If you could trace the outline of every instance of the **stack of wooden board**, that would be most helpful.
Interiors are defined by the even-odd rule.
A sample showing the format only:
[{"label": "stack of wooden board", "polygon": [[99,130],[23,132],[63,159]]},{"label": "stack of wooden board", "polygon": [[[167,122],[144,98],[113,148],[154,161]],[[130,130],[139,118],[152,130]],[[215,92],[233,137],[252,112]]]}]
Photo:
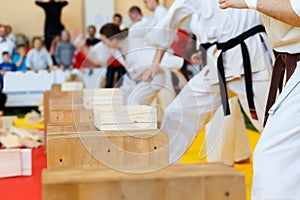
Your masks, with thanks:
[{"label": "stack of wooden board", "polygon": [[106,107],[119,106],[123,105],[122,91],[119,89],[84,89],[83,92],[83,105],[85,109],[89,109],[93,110],[95,106],[96,107]]}]

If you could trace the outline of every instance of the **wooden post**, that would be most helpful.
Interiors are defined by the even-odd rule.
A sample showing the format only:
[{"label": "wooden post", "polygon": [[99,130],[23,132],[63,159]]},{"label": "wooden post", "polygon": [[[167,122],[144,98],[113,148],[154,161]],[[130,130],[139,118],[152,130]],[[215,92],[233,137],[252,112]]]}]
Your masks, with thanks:
[{"label": "wooden post", "polygon": [[43,200],[54,200],[58,199],[63,200],[87,200],[85,199],[94,200],[100,199],[115,200],[206,200],[245,200],[246,198],[244,175],[233,168],[225,166],[221,164],[194,164],[190,165],[173,165],[155,172],[142,174],[128,174],[108,169],[94,170],[71,170],[57,171],[45,170],[42,175],[43,189]]}]

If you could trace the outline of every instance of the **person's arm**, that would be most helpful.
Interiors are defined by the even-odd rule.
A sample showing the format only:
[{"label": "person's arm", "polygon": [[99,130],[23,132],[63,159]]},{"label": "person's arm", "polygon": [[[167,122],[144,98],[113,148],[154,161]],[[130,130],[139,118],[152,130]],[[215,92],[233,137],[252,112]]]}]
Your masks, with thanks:
[{"label": "person's arm", "polygon": [[37,70],[33,67],[33,63],[31,62],[33,54],[32,56],[32,50],[30,51],[29,52],[27,56],[26,63],[25,64],[27,68],[33,71],[37,72]]},{"label": "person's arm", "polygon": [[60,48],[61,49],[60,45],[61,47],[60,43],[58,43],[55,49],[55,59],[58,66],[59,68],[62,63],[61,58]]},{"label": "person's arm", "polygon": [[35,3],[36,5],[41,7],[44,8],[45,4],[46,3],[41,0],[39,0],[35,1]]},{"label": "person's arm", "polygon": [[[267,0],[258,0],[256,10],[264,14],[274,18],[278,20],[291,25],[300,27],[300,0],[271,0],[273,1]],[[245,0],[219,0],[220,6],[222,9],[231,8],[248,8],[247,3],[246,5]]]},{"label": "person's arm", "polygon": [[151,65],[148,70],[145,71],[143,75],[143,80],[147,82],[151,81],[155,75],[159,72],[159,65],[168,47],[170,47],[176,36],[177,30],[180,26],[180,24],[193,14],[197,9],[201,7],[201,1],[197,0],[176,0],[172,5],[162,20],[158,23],[156,27],[154,28],[147,34],[146,39],[151,45],[156,46],[156,52]]},{"label": "person's arm", "polygon": [[46,61],[49,68],[52,68],[53,66],[53,61],[49,52],[45,49]]}]

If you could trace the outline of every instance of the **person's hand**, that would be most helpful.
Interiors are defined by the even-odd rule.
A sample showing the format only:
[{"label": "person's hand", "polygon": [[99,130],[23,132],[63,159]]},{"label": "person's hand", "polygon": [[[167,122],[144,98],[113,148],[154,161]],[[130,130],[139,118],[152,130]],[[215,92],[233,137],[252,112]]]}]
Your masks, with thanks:
[{"label": "person's hand", "polygon": [[159,64],[152,64],[143,74],[143,81],[148,82],[152,81],[155,75],[159,73],[160,69],[158,65]]},{"label": "person's hand", "polygon": [[202,65],[202,54],[199,50],[199,52],[195,53],[191,56],[191,64],[196,65]]},{"label": "person's hand", "polygon": [[248,8],[247,3],[246,5],[245,0],[219,0],[219,4],[221,9],[232,8]]}]

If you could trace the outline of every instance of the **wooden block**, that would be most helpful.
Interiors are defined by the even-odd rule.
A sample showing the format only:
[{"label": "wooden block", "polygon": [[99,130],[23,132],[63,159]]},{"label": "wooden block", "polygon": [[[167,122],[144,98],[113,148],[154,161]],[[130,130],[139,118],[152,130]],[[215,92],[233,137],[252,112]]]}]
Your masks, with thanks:
[{"label": "wooden block", "polygon": [[83,82],[66,82],[62,84],[61,87],[61,91],[82,91],[84,87],[83,84]]},{"label": "wooden block", "polygon": [[0,158],[1,162],[0,167],[0,178],[6,177],[23,176],[29,176],[32,174],[31,171],[32,167],[31,166],[31,149],[7,149],[3,150],[0,150]]},{"label": "wooden block", "polygon": [[65,200],[69,199],[76,200],[83,200],[87,199],[92,200],[100,199],[118,200],[122,199],[135,200],[222,200],[246,200],[246,195],[244,175],[235,169],[219,164],[191,164],[187,165],[173,165],[158,171],[152,173],[140,174],[128,174],[108,169],[96,170],[73,170],[57,171],[45,170],[42,175],[43,195],[43,200],[57,200],[55,199]]},{"label": "wooden block", "polygon": [[81,109],[83,110],[57,110],[49,111],[49,119],[48,123],[60,125],[65,124],[76,124],[78,125],[82,123],[92,123],[94,120],[94,114],[92,110],[87,110]]},{"label": "wooden block", "polygon": [[6,148],[12,148],[21,147],[21,145],[20,138],[18,136],[9,134],[4,136],[2,135],[0,135],[0,143]]},{"label": "wooden block", "polygon": [[123,105],[123,101],[122,92],[120,89],[112,88],[114,89],[85,89],[83,92],[83,105],[85,109],[92,109],[96,106],[100,107],[101,106],[119,106]]},{"label": "wooden block", "polygon": [[[62,132],[63,128],[60,128],[48,126],[47,147],[47,157],[48,169],[93,168],[99,168],[106,164],[114,168],[120,168],[124,170],[134,170],[138,171],[151,169],[164,166],[168,164],[168,139],[167,134],[160,132],[160,130],[136,131],[104,131],[84,130],[80,130],[77,132]],[[73,130],[70,126],[63,130]],[[58,132],[51,132],[55,130]]]},{"label": "wooden block", "polygon": [[95,113],[94,120],[95,126],[100,130],[151,130],[157,129],[157,115],[156,108],[148,106],[139,105],[137,106],[124,106],[102,107],[94,107],[94,115]]},{"label": "wooden block", "polygon": [[51,91],[61,91],[61,84],[52,84],[51,89]]}]

